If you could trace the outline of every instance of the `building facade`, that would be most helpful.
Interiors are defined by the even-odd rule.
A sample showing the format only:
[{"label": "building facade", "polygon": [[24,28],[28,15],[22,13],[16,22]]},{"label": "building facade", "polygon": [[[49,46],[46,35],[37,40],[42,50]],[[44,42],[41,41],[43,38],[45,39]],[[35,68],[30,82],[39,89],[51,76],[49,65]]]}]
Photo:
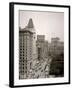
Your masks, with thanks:
[{"label": "building facade", "polygon": [[51,41],[50,45],[49,50],[48,50],[50,54],[49,54],[52,58],[52,60],[50,66],[50,70],[49,74],[54,76],[57,77],[63,77],[64,75],[64,42],[60,41],[60,40],[57,36],[56,38],[52,38]]},{"label": "building facade", "polygon": [[51,41],[49,48],[49,50],[48,51],[52,54],[50,55],[55,55],[56,54],[57,55],[63,53],[64,53],[64,42],[60,41],[60,40],[57,36],[56,38],[52,38]]},{"label": "building facade", "polygon": [[37,35],[36,48],[37,46],[37,55],[38,59],[42,59],[43,57],[43,59],[47,57],[48,57],[48,41],[45,40],[45,35]]},{"label": "building facade", "polygon": [[35,57],[36,59],[36,36],[35,29],[33,24],[32,19],[30,19],[28,25],[23,29],[20,28],[19,33],[19,79],[24,79],[29,78],[30,69],[32,68],[32,62],[34,59]]}]

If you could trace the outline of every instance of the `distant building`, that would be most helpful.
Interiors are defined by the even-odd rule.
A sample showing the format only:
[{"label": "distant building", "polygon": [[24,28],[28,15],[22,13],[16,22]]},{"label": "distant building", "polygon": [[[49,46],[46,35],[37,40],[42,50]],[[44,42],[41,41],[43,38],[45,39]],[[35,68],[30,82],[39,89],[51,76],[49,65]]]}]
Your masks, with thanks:
[{"label": "distant building", "polygon": [[37,40],[41,42],[41,41],[44,42],[45,40],[45,35],[37,35]]},{"label": "distant building", "polygon": [[51,41],[50,45],[49,46],[49,51],[51,55],[60,54],[60,53],[64,53],[64,42],[61,42],[59,38],[57,36],[56,38],[52,38]]},{"label": "distant building", "polygon": [[50,70],[49,74],[52,75],[54,75],[56,77],[63,77],[64,75],[64,42],[62,42],[58,39],[60,38],[55,37],[57,38],[52,38],[51,41],[49,48],[49,52],[51,57],[52,55],[52,60],[50,66]]},{"label": "distant building", "polygon": [[28,24],[25,28],[21,29],[20,27],[19,34],[19,79],[25,79],[30,77],[28,76],[31,68],[32,66],[32,62],[36,57],[36,35],[35,30],[32,19],[30,19]]},{"label": "distant building", "polygon": [[43,58],[49,57],[48,56],[48,41],[45,40],[45,35],[37,35],[36,48],[37,46],[37,55],[39,60]]},{"label": "distant building", "polygon": [[58,43],[60,39],[57,37],[55,38],[51,38],[51,43],[56,44]]}]

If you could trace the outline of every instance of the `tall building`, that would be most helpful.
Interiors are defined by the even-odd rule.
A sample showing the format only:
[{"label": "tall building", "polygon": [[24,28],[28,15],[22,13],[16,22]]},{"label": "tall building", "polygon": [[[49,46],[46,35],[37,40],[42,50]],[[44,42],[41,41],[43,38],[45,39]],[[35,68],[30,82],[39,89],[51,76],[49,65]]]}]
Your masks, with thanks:
[{"label": "tall building", "polygon": [[52,56],[52,60],[50,66],[50,70],[49,74],[52,75],[54,75],[56,77],[63,77],[64,75],[64,42],[60,41],[58,37],[54,38],[52,38],[51,41],[49,49],[50,56]]},{"label": "tall building", "polygon": [[35,30],[32,19],[29,19],[28,25],[23,29],[19,28],[19,79],[25,79],[29,78],[29,74],[32,67],[32,62],[36,57],[36,35]]},{"label": "tall building", "polygon": [[39,60],[43,58],[43,59],[47,57],[48,57],[48,41],[45,40],[45,35],[37,35],[36,48],[37,46],[37,55]]},{"label": "tall building", "polygon": [[45,35],[37,35],[37,39],[36,43],[37,51],[38,63],[36,64],[40,64],[40,65],[36,67],[39,68],[36,73],[36,77],[43,78],[48,78],[49,76],[49,72],[50,68],[49,70],[50,66],[51,59],[48,55],[48,42],[49,41],[45,40]]},{"label": "tall building", "polygon": [[52,38],[51,41],[49,49],[50,53],[54,55],[55,54],[65,53],[64,52],[64,42],[60,41],[60,40],[57,36],[56,38]]}]

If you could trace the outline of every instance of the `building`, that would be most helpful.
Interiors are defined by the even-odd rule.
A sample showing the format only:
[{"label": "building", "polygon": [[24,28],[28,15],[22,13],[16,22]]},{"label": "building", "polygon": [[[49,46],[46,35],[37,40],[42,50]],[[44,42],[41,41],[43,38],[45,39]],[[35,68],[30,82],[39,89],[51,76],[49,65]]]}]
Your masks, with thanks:
[{"label": "building", "polygon": [[[49,77],[50,65],[51,59],[48,55],[48,41],[45,40],[45,35],[37,35],[36,47],[37,49],[37,61],[35,65],[34,64],[34,69],[36,73],[35,74],[35,78],[48,78]],[[35,67],[36,67],[36,68],[35,69]]]},{"label": "building", "polygon": [[45,40],[45,35],[37,35],[36,48],[37,46],[37,56],[39,60],[43,58],[43,59],[47,57],[48,57],[48,41]]},{"label": "building", "polygon": [[57,77],[63,77],[64,75],[64,42],[60,41],[58,37],[54,38],[52,38],[51,41],[49,48],[49,53],[51,54],[49,54],[52,58],[52,60],[50,66],[50,70],[49,74],[54,76]]},{"label": "building", "polygon": [[51,41],[50,45],[49,46],[49,50],[48,50],[51,55],[55,55],[56,54],[57,55],[63,53],[64,53],[64,42],[60,41],[60,40],[57,36],[56,38],[52,38]]},{"label": "building", "polygon": [[29,74],[31,70],[32,66],[32,62],[36,57],[36,35],[35,30],[32,19],[29,19],[28,25],[24,28],[23,29],[19,28],[19,79],[25,79],[29,78]]}]

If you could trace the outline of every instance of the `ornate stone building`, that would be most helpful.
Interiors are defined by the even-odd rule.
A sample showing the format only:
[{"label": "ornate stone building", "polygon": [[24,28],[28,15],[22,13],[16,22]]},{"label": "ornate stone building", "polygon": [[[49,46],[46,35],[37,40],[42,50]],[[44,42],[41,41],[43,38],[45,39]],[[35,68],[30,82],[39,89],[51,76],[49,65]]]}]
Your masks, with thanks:
[{"label": "ornate stone building", "polygon": [[29,19],[28,25],[24,28],[22,30],[20,27],[19,34],[19,79],[25,79],[30,77],[28,76],[30,72],[32,67],[32,63],[33,61],[36,57],[36,35],[35,30],[32,19]]}]

